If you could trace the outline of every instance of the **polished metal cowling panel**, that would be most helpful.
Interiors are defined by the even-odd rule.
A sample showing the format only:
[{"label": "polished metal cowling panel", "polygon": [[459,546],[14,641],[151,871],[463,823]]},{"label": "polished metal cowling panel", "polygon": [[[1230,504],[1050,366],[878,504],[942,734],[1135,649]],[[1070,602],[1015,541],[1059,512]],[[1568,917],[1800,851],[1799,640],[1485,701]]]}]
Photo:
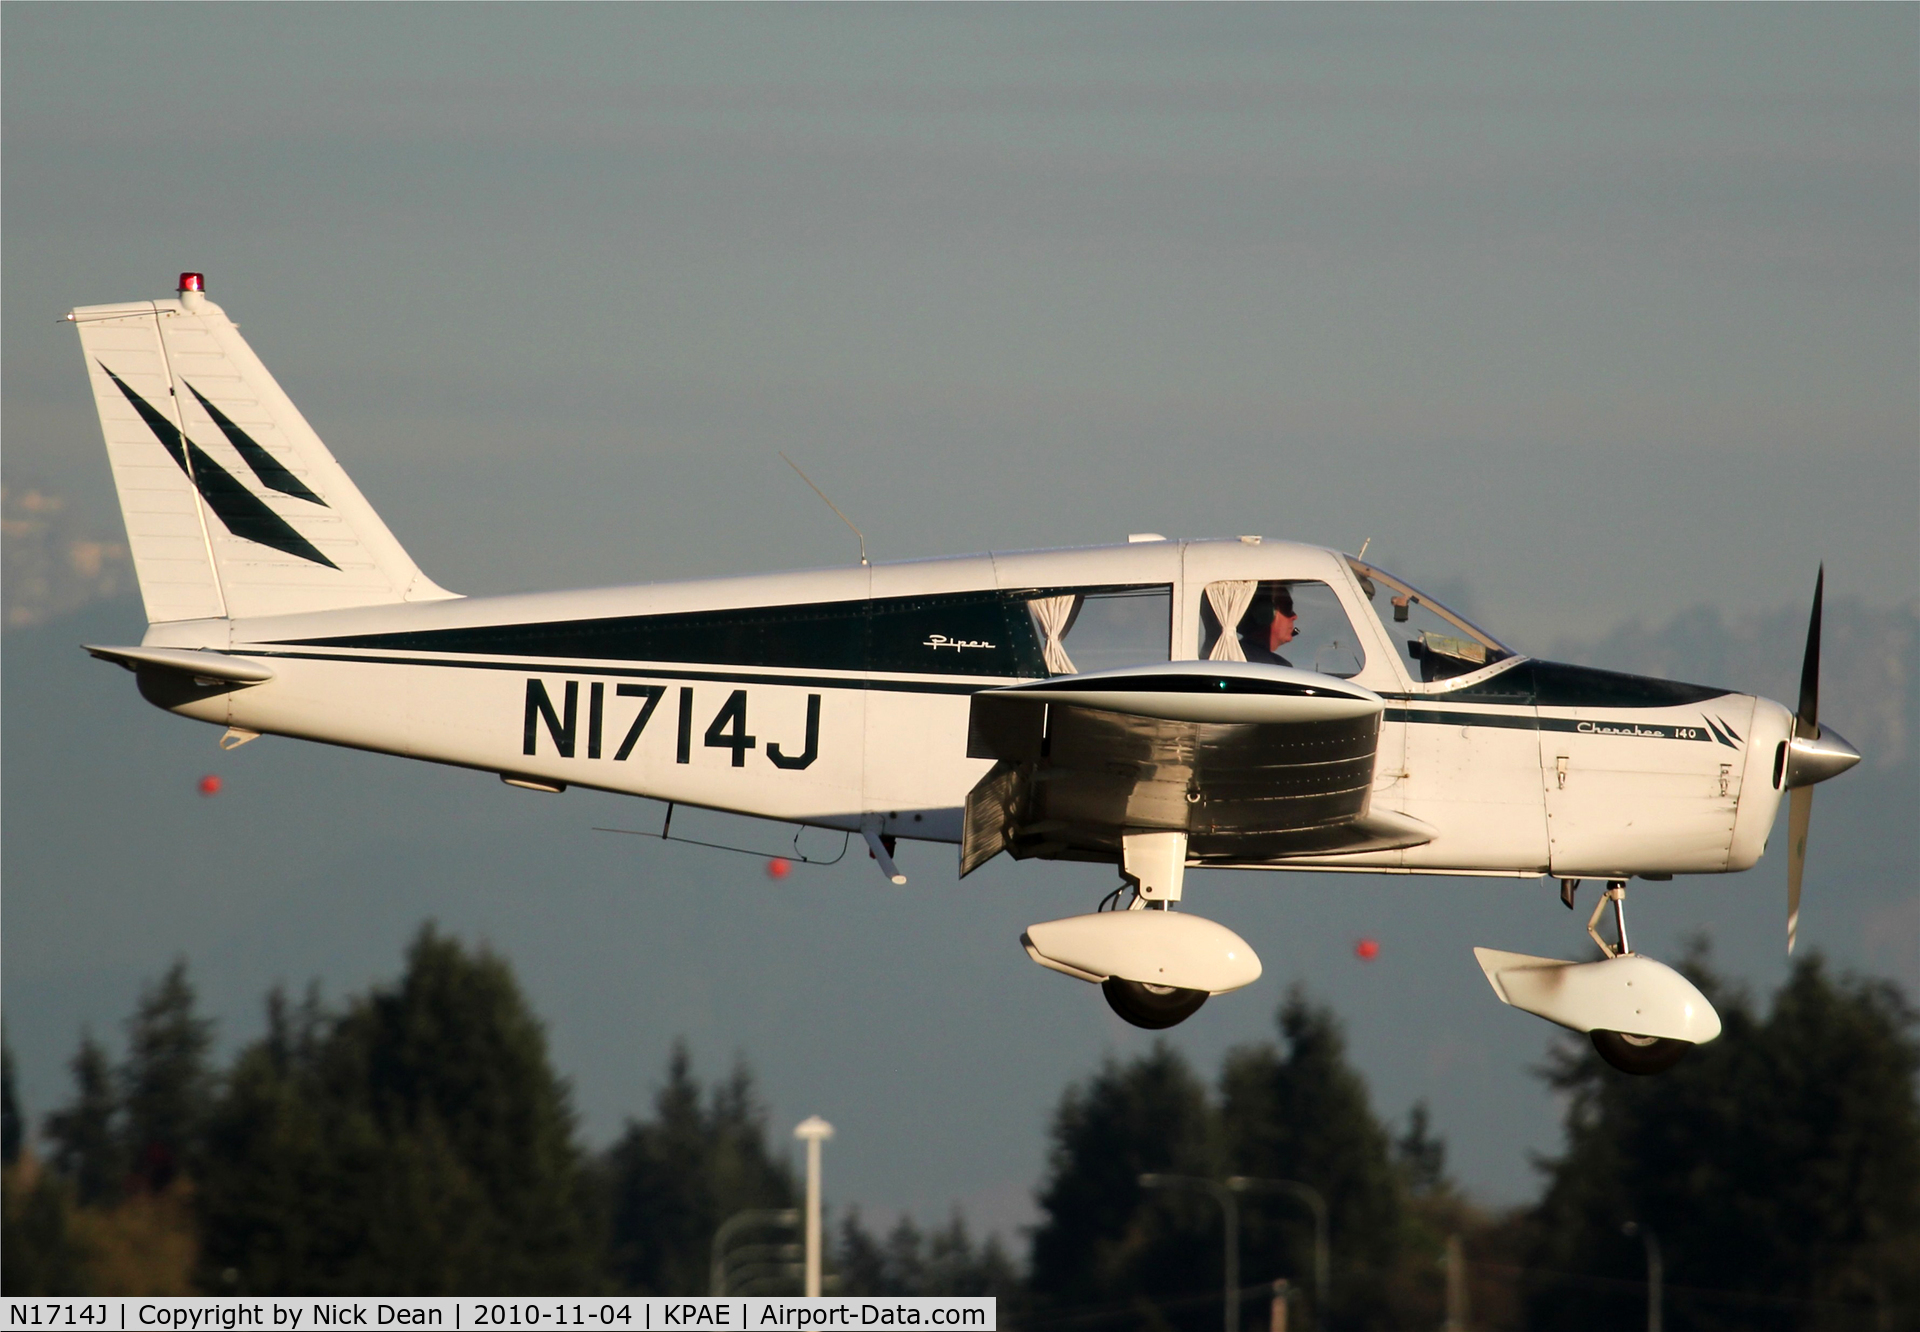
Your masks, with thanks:
[{"label": "polished metal cowling panel", "polygon": [[1323,721],[1264,724],[1194,723],[1065,705],[1041,709],[1023,701],[976,698],[976,734],[1000,760],[969,798],[962,858],[963,873],[1005,848],[1019,858],[1117,855],[1125,831],[1187,831],[1194,860],[1243,861],[1348,848],[1376,835],[1357,826],[1367,810],[1380,727],[1379,714]]}]

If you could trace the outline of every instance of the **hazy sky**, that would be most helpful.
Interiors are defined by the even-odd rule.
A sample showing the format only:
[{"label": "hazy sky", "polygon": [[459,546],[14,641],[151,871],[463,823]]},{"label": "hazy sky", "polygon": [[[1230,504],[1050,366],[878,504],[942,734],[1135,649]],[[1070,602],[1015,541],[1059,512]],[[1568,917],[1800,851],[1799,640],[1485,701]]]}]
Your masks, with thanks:
[{"label": "hazy sky", "polygon": [[1187,535],[1263,532],[1373,550],[1416,581],[1468,577],[1492,626],[1513,638],[1715,598],[1734,609],[1799,597],[1822,557],[1839,585],[1902,600],[1919,560],[1920,232],[1915,7],[866,7],[12,6],[5,13],[7,466],[115,516],[72,334],[49,321],[73,304],[162,295],[191,266],[229,310],[426,569],[460,592],[602,583],[844,560],[847,535],[774,456],[782,448],[808,466],[887,557],[1096,541],[1147,529]]},{"label": "hazy sky", "polygon": [[[862,527],[879,559],[1168,535],[1272,534],[1371,551],[1414,581],[1469,586],[1477,616],[1520,647],[1710,601],[1732,613],[1803,601],[1822,558],[1834,590],[1880,606],[1912,599],[1920,554],[1920,8],[1876,6],[88,6],[13,3],[3,23],[5,476],[63,495],[103,537],[120,528],[77,344],[56,318],[72,305],[163,296],[196,268],[425,570],[461,593],[605,583],[850,561],[852,538],[775,455],[792,454]],[[212,735],[149,710],[108,667],[34,697],[9,674],[8,828],[18,828],[21,706],[86,708],[92,770],[38,731],[69,804],[35,793],[35,849],[8,851],[8,997],[53,1005],[22,1065],[51,1072],[86,1015],[105,1028],[180,948],[227,1012],[246,1012],[268,980],[324,974],[336,992],[394,972],[407,931],[432,913],[520,961],[600,1139],[646,1098],[672,1034],[691,1032],[709,1069],[742,1048],[766,1071],[781,1114],[856,1118],[833,1148],[870,1204],[1013,1214],[1039,1166],[1043,1107],[1106,1050],[1145,1048],[1012,947],[1020,926],[1095,891],[1088,871],[1004,866],[957,889],[943,853],[907,857],[925,908],[886,895],[867,865],[771,903],[755,867],[609,845],[584,830],[645,808],[592,796],[547,804],[458,775],[275,742],[252,747],[224,805],[187,799]],[[1358,1039],[1387,1109],[1436,1095],[1469,1184],[1511,1198],[1529,1187],[1517,1144],[1551,1145],[1545,1097],[1506,1119],[1473,1101],[1474,1087],[1522,1088],[1543,1034],[1495,1024],[1480,977],[1449,958],[1460,1018],[1422,972],[1404,973]],[[1464,921],[1415,886],[1316,880],[1293,898],[1303,915],[1248,905],[1255,876],[1234,877],[1244,910],[1270,911],[1270,987],[1192,1040],[1203,1056],[1266,1032],[1280,982],[1304,974],[1350,1007],[1380,998],[1320,957],[1405,908],[1429,931],[1480,928],[1511,888],[1459,885]],[[999,1059],[1029,1071],[1018,1097],[984,1109],[939,1080]],[[911,1107],[940,1146],[831,1100],[837,1086]],[[880,1079],[850,1065],[890,1020],[924,1034]],[[138,865],[91,843],[94,816],[151,834]],[[112,936],[84,966],[24,954],[90,928]],[[832,1027],[816,1050],[780,1027],[816,1001]],[[49,884],[64,839],[91,878],[71,895]],[[754,980],[711,970],[742,930]],[[647,872],[680,886],[657,901],[615,886]],[[1738,910],[1740,880],[1687,908]],[[1555,935],[1471,940],[1555,949]]]}]

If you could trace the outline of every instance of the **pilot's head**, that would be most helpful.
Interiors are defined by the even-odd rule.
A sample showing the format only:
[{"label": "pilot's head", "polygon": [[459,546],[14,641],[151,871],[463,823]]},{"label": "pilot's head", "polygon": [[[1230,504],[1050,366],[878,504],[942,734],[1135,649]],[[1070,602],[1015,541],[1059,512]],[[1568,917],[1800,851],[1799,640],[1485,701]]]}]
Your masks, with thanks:
[{"label": "pilot's head", "polygon": [[1290,587],[1282,584],[1263,589],[1257,596],[1251,606],[1247,623],[1253,632],[1247,636],[1264,642],[1270,652],[1295,639],[1297,618]]}]

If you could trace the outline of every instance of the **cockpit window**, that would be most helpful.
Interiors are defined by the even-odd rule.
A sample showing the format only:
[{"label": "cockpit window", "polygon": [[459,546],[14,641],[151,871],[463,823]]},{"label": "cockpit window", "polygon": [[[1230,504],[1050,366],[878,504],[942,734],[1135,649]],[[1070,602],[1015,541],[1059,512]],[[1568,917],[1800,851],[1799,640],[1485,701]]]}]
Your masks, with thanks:
[{"label": "cockpit window", "polygon": [[[1356,676],[1364,666],[1365,656],[1356,633],[1337,596],[1326,583],[1314,580],[1220,581],[1208,584],[1202,601],[1200,655],[1202,659],[1252,662],[1290,666],[1344,678]],[[1234,632],[1222,635],[1222,623],[1232,623]]]},{"label": "cockpit window", "polygon": [[1389,638],[1394,642],[1411,676],[1422,682],[1429,683],[1469,674],[1515,654],[1454,612],[1389,573],[1349,557],[1349,562]]}]

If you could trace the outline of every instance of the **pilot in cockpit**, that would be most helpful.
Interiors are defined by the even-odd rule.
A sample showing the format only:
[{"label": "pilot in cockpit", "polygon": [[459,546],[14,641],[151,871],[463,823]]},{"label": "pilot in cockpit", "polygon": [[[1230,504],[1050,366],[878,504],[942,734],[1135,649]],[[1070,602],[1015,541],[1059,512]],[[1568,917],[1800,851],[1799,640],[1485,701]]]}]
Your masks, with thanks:
[{"label": "pilot in cockpit", "polygon": [[1238,625],[1238,634],[1245,658],[1249,662],[1291,666],[1292,662],[1279,654],[1278,648],[1294,640],[1297,633],[1297,617],[1290,588],[1284,584],[1269,584],[1262,587]]}]

